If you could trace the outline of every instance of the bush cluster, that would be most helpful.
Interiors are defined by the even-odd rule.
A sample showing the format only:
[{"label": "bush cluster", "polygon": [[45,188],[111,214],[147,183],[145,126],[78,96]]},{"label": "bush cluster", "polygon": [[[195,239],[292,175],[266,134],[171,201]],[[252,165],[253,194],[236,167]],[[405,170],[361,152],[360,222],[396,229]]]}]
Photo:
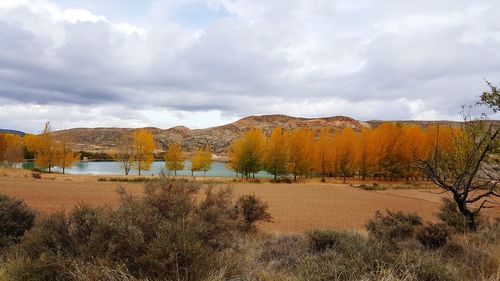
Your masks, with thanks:
[{"label": "bush cluster", "polygon": [[446,224],[442,223],[436,224],[430,224],[422,228],[417,232],[416,237],[420,243],[426,247],[431,249],[435,249],[444,246],[447,242],[450,237],[451,233],[450,228]]},{"label": "bush cluster", "polygon": [[[162,179],[158,181],[147,183],[143,197],[135,198],[120,189],[122,203],[117,209],[92,207],[84,205],[78,206],[67,215],[63,213],[53,214],[42,219],[25,235],[18,245],[5,256],[4,272],[11,280],[75,280],[68,272],[80,275],[85,274],[109,274],[114,269],[124,267],[123,276],[131,276],[135,278],[156,278],[161,276],[163,280],[200,280],[223,268],[228,271],[226,277],[239,274],[238,266],[228,269],[226,260],[239,250],[237,240],[241,232],[259,220],[269,218],[266,205],[254,196],[240,198],[239,203],[233,204],[231,190],[207,188],[204,197],[199,200],[200,184],[193,181]],[[20,230],[27,228],[19,224]],[[40,279],[36,279],[35,276],[44,276]]]},{"label": "bush cluster", "polygon": [[368,235],[354,232],[330,230],[313,230],[304,235],[271,235],[256,231],[255,223],[270,220],[266,204],[253,195],[245,195],[235,201],[229,188],[202,187],[201,183],[186,180],[163,178],[159,181],[147,182],[143,196],[136,199],[123,189],[117,190],[122,203],[116,208],[79,205],[67,213],[59,213],[37,218],[34,227],[35,213],[19,200],[0,196],[0,233],[7,246],[0,250],[0,280],[46,280],[69,281],[98,280],[111,281],[126,280],[199,281],[250,280],[264,281],[397,280],[414,281],[497,280],[500,263],[498,252],[500,241],[500,223],[486,225],[475,233],[454,234],[445,223],[422,225],[422,219],[414,214],[389,211],[377,214],[367,225]]},{"label": "bush cluster", "polygon": [[4,195],[0,195],[0,250],[10,244],[18,242],[25,232],[32,228],[33,224],[34,224],[35,212],[28,207],[23,201],[9,197]]},{"label": "bush cluster", "polygon": [[417,227],[422,225],[422,218],[416,214],[412,213],[394,212],[386,209],[386,214],[377,211],[374,218],[367,223],[366,227],[370,235],[378,239],[387,241],[392,243],[405,240],[413,237],[414,234]]}]

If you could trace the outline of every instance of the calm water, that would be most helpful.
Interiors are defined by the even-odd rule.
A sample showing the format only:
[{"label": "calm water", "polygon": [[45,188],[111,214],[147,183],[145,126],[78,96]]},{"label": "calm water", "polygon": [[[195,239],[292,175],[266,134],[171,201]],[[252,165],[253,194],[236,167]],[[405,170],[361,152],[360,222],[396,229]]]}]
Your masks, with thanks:
[{"label": "calm water", "polygon": [[[123,175],[124,173],[121,163],[117,162],[79,162],[73,168],[66,169],[66,173],[71,174],[81,174],[104,175]],[[227,168],[223,162],[212,162],[212,169],[206,173],[206,176],[213,177],[235,177],[235,173]],[[147,171],[141,171],[141,175],[158,175],[163,170],[168,174],[163,161],[157,161],[153,163],[151,170]],[[182,171],[177,171],[177,175],[191,176],[190,166],[191,168],[191,161],[185,161],[185,169]],[[272,176],[265,172],[260,172],[254,176],[256,177],[263,178],[270,178]],[[26,169],[32,169],[35,165],[31,162],[22,163],[22,167]],[[194,176],[204,176],[203,172],[195,172]],[[51,170],[57,172],[62,172],[62,169],[56,167]],[[137,175],[137,170],[130,170],[130,175]]]}]

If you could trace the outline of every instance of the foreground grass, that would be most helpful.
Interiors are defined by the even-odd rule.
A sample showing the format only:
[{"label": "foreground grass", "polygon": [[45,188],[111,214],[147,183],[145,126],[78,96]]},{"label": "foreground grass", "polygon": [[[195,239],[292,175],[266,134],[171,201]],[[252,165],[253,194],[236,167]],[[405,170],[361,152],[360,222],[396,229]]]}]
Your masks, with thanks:
[{"label": "foreground grass", "polygon": [[[254,223],[266,218],[266,204],[247,194],[236,201],[229,189],[202,188],[202,183],[183,180],[164,179],[146,184],[144,196],[137,198],[120,189],[121,203],[117,208],[78,206],[68,214],[58,213],[44,217],[38,216],[34,227],[16,223],[20,213],[30,217],[30,211],[21,203],[0,204],[0,219],[9,221],[11,228],[27,230],[6,233],[0,241],[0,280],[238,280],[429,280],[497,280],[500,276],[500,224],[486,224],[476,233],[448,232],[448,227],[444,233],[422,232],[426,227],[417,215],[402,213],[379,213],[368,224],[369,236],[351,231],[320,230],[298,235],[273,235],[257,231]],[[441,243],[423,243],[427,241],[436,241]]]}]

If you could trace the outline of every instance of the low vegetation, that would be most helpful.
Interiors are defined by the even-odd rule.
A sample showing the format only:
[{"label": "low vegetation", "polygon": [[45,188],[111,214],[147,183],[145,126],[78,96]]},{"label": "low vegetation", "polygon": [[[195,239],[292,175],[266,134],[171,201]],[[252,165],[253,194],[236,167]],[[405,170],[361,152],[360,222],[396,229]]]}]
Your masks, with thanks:
[{"label": "low vegetation", "polygon": [[117,191],[122,203],[116,208],[79,205],[69,212],[36,216],[23,202],[3,196],[0,201],[0,224],[13,226],[2,229],[1,234],[5,242],[0,254],[0,280],[242,280],[479,280],[498,280],[500,267],[498,255],[500,241],[500,224],[484,224],[475,232],[459,232],[443,223],[435,224],[424,224],[418,215],[389,211],[377,213],[367,224],[368,235],[348,231],[316,230],[303,235],[273,235],[260,232],[256,226],[259,222],[272,220],[266,204],[254,195],[246,195],[235,199],[230,188],[215,188],[193,181],[165,177],[159,180],[145,183],[144,197],[136,198],[121,189]]}]

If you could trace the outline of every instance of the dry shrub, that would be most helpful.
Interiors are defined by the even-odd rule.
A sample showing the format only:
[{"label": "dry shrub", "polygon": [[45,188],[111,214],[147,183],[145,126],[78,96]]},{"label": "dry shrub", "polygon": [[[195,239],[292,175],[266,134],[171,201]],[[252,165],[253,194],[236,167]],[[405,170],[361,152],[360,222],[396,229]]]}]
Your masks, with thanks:
[{"label": "dry shrub", "polygon": [[378,240],[382,240],[393,243],[399,241],[405,240],[413,237],[416,228],[422,224],[422,218],[416,214],[412,213],[406,214],[402,212],[396,212],[388,210],[386,214],[382,214],[381,212],[377,211],[374,218],[367,223],[366,227],[370,235]]},{"label": "dry shrub", "polygon": [[302,259],[309,254],[309,248],[308,241],[303,236],[291,235],[284,235],[265,239],[259,246],[259,254],[257,258],[257,262],[269,265],[278,270],[290,269],[298,263]]},{"label": "dry shrub", "polygon": [[436,224],[430,224],[423,227],[417,232],[416,237],[421,244],[427,248],[431,249],[435,249],[444,246],[447,242],[450,237],[451,233],[451,229],[447,225],[443,223]]},{"label": "dry shrub", "polygon": [[11,243],[17,243],[24,233],[33,227],[35,216],[35,212],[24,203],[23,201],[3,195],[0,195],[0,250],[7,245]]},{"label": "dry shrub", "polygon": [[271,215],[268,212],[268,205],[254,194],[250,195],[243,195],[237,200],[235,208],[236,212],[241,219],[243,224],[243,229],[246,231],[255,229],[255,223],[259,221],[266,221],[270,222],[272,219]]},{"label": "dry shrub", "polygon": [[[468,225],[466,217],[461,214],[456,203],[452,199],[448,198],[444,198],[440,207],[439,211],[436,215],[441,221],[449,226],[457,232],[462,233],[469,231]],[[484,226],[485,222],[484,218],[480,216],[480,213],[478,213],[476,218],[476,222],[479,228]]]},{"label": "dry shrub", "polygon": [[[10,270],[6,273],[10,280],[23,280],[19,274],[24,273],[34,276],[40,273],[39,267],[34,265],[44,265],[47,256],[70,263],[74,260],[81,261],[80,266],[69,271],[67,263],[62,270],[67,274],[71,272],[85,275],[94,272],[124,274],[139,279],[162,277],[166,280],[202,280],[218,271],[233,276],[241,274],[244,269],[244,251],[238,248],[237,240],[241,222],[235,212],[231,191],[227,189],[216,191],[209,188],[201,201],[196,199],[201,188],[199,183],[164,178],[147,184],[144,197],[134,198],[121,190],[122,204],[116,209],[91,207],[84,205],[79,205],[67,216],[63,213],[54,214],[42,219],[24,237],[14,252],[27,253],[26,258],[13,260],[14,270]],[[58,263],[55,269],[47,269],[48,275],[55,276],[61,273]],[[107,261],[106,266],[93,264],[96,259]],[[262,211],[261,201],[256,201],[255,210]]]}]

